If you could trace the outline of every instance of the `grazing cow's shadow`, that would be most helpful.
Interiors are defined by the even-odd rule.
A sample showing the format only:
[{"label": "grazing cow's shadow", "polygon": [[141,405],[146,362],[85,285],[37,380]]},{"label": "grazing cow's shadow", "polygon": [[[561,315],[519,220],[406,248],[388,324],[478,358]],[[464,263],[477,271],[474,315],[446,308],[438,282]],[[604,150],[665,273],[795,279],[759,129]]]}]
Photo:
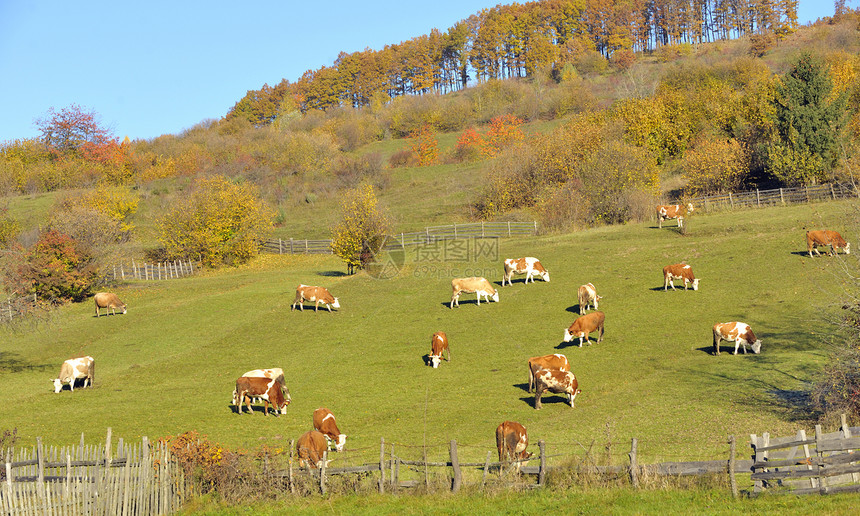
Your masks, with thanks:
[{"label": "grazing cow's shadow", "polygon": [[[724,354],[733,355],[735,350],[734,343],[727,343],[724,340],[719,347],[721,357]],[[697,351],[703,352],[713,356],[717,356],[714,352],[713,344],[703,347],[697,348]],[[747,345],[747,351],[746,355],[755,355],[757,354],[752,352],[749,345]],[[738,349],[738,356],[744,355],[743,347],[741,345]]]},{"label": "grazing cow's shadow", "polygon": [[422,360],[425,366],[430,366],[430,355],[429,353],[422,355]]},{"label": "grazing cow's shadow", "polygon": [[[653,287],[649,289],[652,291],[663,291],[664,289],[664,287],[660,286],[656,287]],[[683,290],[682,288],[681,290]]]},{"label": "grazing cow's shadow", "polygon": [[[791,251],[790,254],[809,258],[809,256],[808,251]],[[822,253],[822,256],[826,256],[826,253]],[[813,254],[813,257],[816,257],[818,255]]]},{"label": "grazing cow's shadow", "polygon": [[521,388],[523,391],[528,392],[528,384],[526,381],[525,383],[513,384],[513,387],[517,388]]},{"label": "grazing cow's shadow", "polygon": [[[477,299],[469,299],[465,300],[461,298],[458,303],[461,305],[477,305]],[[450,308],[450,300],[441,303],[442,306],[446,308]],[[481,305],[490,303],[482,300]],[[455,309],[459,306],[455,303],[453,307]]]},{"label": "grazing cow's shadow", "polygon": [[321,276],[330,277],[340,277],[347,276],[348,274],[342,271],[319,271],[318,270],[317,275]]},{"label": "grazing cow's shadow", "polygon": [[567,312],[574,313],[578,315],[583,315],[580,311],[580,306],[578,304],[567,307],[566,310]]},{"label": "grazing cow's shadow", "polygon": [[[556,346],[556,349],[562,349],[571,347],[580,348],[579,343],[579,338],[575,337],[571,342],[563,342],[563,341]],[[596,340],[592,341],[591,337],[588,340],[584,341],[582,348],[588,347],[594,344],[596,344]]]},{"label": "grazing cow's shadow", "polygon": [[[541,396],[541,402],[542,406],[558,404],[561,404],[569,406],[569,401],[566,395],[546,392]],[[532,407],[535,408],[535,396],[533,395],[526,397],[521,397],[520,400]]]}]

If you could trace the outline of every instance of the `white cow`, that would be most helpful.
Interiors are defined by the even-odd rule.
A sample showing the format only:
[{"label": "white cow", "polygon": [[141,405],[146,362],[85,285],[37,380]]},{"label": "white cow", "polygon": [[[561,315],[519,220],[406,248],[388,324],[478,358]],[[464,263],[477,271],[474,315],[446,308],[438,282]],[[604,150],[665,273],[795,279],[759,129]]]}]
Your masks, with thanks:
[{"label": "white cow", "polygon": [[534,284],[534,276],[539,275],[546,283],[550,281],[549,273],[542,265],[538,259],[533,257],[526,257],[517,259],[505,259],[504,264],[504,274],[502,284],[504,287],[506,280],[508,285],[511,285],[511,279],[514,274],[526,274],[525,284],[531,279]]},{"label": "white cow", "polygon": [[467,278],[456,278],[452,280],[452,286],[453,292],[450,304],[451,309],[454,305],[459,306],[459,297],[462,292],[477,294],[477,303],[479,306],[482,295],[487,303],[491,297],[494,302],[499,302],[499,296],[497,291],[486,278],[480,277],[469,277]]},{"label": "white cow", "polygon": [[64,361],[58,378],[50,379],[54,386],[55,393],[60,393],[64,384],[68,383],[72,391],[74,390],[75,380],[79,378],[84,378],[84,383],[83,387],[86,388],[88,384],[92,386],[94,382],[94,359],[89,356],[85,356]]}]

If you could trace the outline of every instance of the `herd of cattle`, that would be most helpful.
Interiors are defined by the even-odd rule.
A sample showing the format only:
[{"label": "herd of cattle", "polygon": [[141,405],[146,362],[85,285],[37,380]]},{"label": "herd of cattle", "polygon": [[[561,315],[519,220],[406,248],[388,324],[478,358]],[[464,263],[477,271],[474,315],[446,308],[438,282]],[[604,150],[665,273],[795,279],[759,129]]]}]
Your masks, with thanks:
[{"label": "herd of cattle", "polygon": [[[264,414],[268,415],[270,404],[275,412],[285,414],[291,399],[282,368],[250,370],[236,380],[232,403],[240,415],[244,404],[252,413],[251,401],[264,402]],[[556,353],[528,359],[528,393],[535,392],[534,408],[541,409],[541,397],[546,392],[565,395],[572,407],[581,389],[565,355]],[[295,443],[300,466],[320,467],[326,450],[342,451],[347,437],[337,427],[334,416],[328,408],[321,407],[314,411],[312,420],[314,429],[303,434]],[[598,332],[596,343],[603,341],[605,314],[597,309],[601,297],[592,283],[578,287],[579,317],[564,331],[563,341],[567,343],[579,338],[579,348],[585,341],[591,346],[590,333]],[[532,455],[526,452],[528,438],[525,426],[513,421],[505,421],[495,430],[499,461],[513,461],[518,465]],[[748,344],[754,354],[760,353],[762,344],[747,323],[734,321],[713,324],[713,355],[720,355],[720,341],[735,342],[734,355],[741,346],[745,355]],[[92,386],[94,381],[94,358],[88,356],[66,360],[62,365],[58,378],[51,379],[55,393],[60,393],[66,383],[73,392],[76,379],[83,379],[83,387]],[[450,308],[458,307],[461,293],[476,293],[478,306],[482,300],[499,302],[499,293],[487,279],[482,277],[453,278]],[[511,285],[514,274],[525,275],[525,285],[537,276],[549,283],[550,274],[536,257],[505,259],[502,286]],[[850,246],[838,232],[821,230],[806,232],[808,256],[821,255],[817,247],[830,247],[830,256],[842,249],[845,254],[850,254]],[[303,310],[304,301],[315,303],[315,312],[322,302],[328,310],[341,308],[339,302],[325,287],[298,285],[292,308]],[[664,290],[675,289],[673,280],[683,280],[685,289],[698,290],[699,282],[689,264],[670,264],[663,268]],[[432,335],[427,365],[438,368],[444,355],[447,362],[452,358],[446,332],[438,331]],[[127,306],[113,293],[98,293],[94,297],[97,318],[102,308],[113,314],[118,310],[127,314]],[[660,228],[663,220],[676,219],[682,228],[684,216],[693,211],[692,205],[658,206],[657,212]]]}]

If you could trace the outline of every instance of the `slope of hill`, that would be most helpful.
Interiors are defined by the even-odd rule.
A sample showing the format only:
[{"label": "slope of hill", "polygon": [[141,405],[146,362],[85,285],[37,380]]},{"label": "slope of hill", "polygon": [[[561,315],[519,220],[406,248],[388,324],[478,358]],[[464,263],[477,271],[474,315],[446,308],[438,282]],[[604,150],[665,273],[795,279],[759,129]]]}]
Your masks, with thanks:
[{"label": "slope of hill", "polygon": [[[281,446],[310,427],[312,410],[323,405],[333,410],[353,452],[340,460],[361,460],[362,453],[378,454],[379,439],[415,446],[425,443],[442,455],[450,438],[462,443],[461,460],[482,460],[494,444],[494,428],[505,418],[526,424],[533,442],[543,438],[559,453],[578,453],[593,440],[619,442],[640,438],[640,461],[704,459],[723,453],[726,436],[764,432],[787,434],[813,418],[801,393],[825,363],[830,327],[823,319],[837,296],[843,258],[806,258],[802,234],[806,228],[831,227],[854,239],[854,227],[848,224],[853,201],[693,216],[686,238],[670,227],[633,224],[530,239],[500,241],[497,255],[489,250],[473,261],[430,262],[411,249],[398,278],[378,281],[364,274],[342,276],[337,259],[325,256],[265,256],[243,268],[158,283],[128,283],[117,290],[129,307],[128,315],[95,318],[92,303],[64,307],[48,322],[21,333],[7,333],[0,344],[1,396],[13,410],[4,412],[3,428],[17,428],[25,443],[40,435],[48,442],[76,442],[81,432],[98,439],[110,425],[115,436],[153,438],[194,429],[230,447]],[[503,257],[538,256],[551,272],[552,281],[500,288],[500,302],[477,305],[464,295],[460,308],[449,309],[451,277],[481,275],[499,284]],[[257,367],[283,367],[293,399],[286,416],[236,415],[229,404],[235,377]],[[554,352],[566,353],[583,390],[573,410],[558,396],[544,396],[544,409],[536,411],[525,388],[527,358]],[[576,287],[592,281],[604,297],[600,307],[606,314],[606,335],[603,343],[581,347],[561,343],[563,330],[576,318]],[[732,320],[748,322],[764,342],[761,355],[711,355],[711,325]],[[64,359],[86,354],[97,358],[95,388],[53,394],[49,384]],[[296,284],[323,284],[339,297],[342,307],[337,313],[290,310]],[[663,292],[660,268],[686,260],[701,279],[700,291]],[[435,370],[424,365],[430,335],[439,329],[448,333],[453,358]]]}]

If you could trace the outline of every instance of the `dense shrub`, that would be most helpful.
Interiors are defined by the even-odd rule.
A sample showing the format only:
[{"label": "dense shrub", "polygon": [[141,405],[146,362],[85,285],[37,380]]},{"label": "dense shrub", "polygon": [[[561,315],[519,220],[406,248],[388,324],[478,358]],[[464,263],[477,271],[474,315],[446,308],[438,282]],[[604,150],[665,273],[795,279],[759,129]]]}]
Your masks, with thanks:
[{"label": "dense shrub", "polygon": [[79,301],[90,295],[99,281],[98,271],[93,254],[86,246],[67,235],[49,229],[40,235],[39,240],[29,249],[21,250],[18,259],[8,261],[3,272],[5,288],[10,293],[22,295],[35,294],[41,299],[57,303],[68,301]]},{"label": "dense shrub", "polygon": [[686,191],[690,196],[706,195],[731,191],[737,191],[743,184],[749,171],[749,154],[743,145],[735,139],[705,139],[697,143],[693,149],[687,151],[682,159],[681,164],[684,171],[684,177],[687,182]]},{"label": "dense shrub", "polygon": [[2,208],[0,211],[0,247],[5,247],[9,246],[20,232],[20,223],[8,214],[8,208]]},{"label": "dense shrub", "polygon": [[334,254],[344,260],[351,273],[357,268],[362,268],[373,259],[380,250],[390,229],[391,223],[389,216],[384,209],[380,207],[373,187],[368,184],[364,184],[344,194],[341,206],[341,220],[331,229],[332,239],[331,248]]},{"label": "dense shrub", "polygon": [[177,201],[169,211],[160,218],[158,239],[165,249],[169,258],[189,257],[198,258],[207,266],[213,267],[221,264],[236,265],[246,262],[259,253],[259,241],[267,237],[273,223],[274,211],[260,200],[255,187],[246,183],[232,183],[222,177],[216,176],[212,178],[199,180],[184,198]]}]

